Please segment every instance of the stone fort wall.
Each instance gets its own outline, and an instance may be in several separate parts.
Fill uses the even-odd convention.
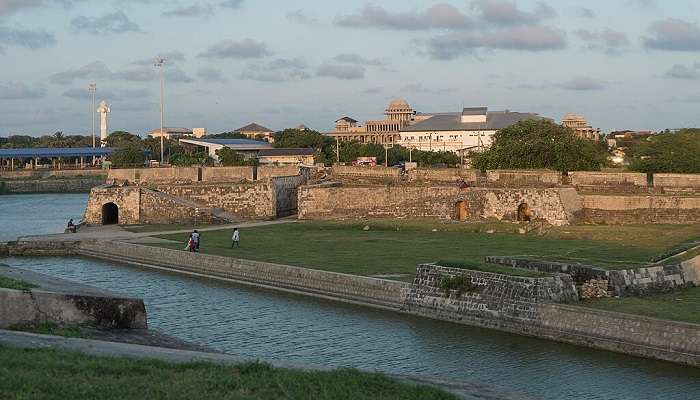
[[[156,186],[158,190],[174,196],[186,199],[204,207],[215,208],[220,208],[229,213],[246,218],[260,218],[267,219],[276,217],[276,205],[275,192],[271,183],[262,182],[246,183],[227,184],[223,183],[211,184],[168,185],[164,184]]]
[[[647,196],[631,195],[627,196],[611,195],[581,195],[583,210],[582,218],[586,221],[597,223],[620,224],[643,224],[647,223],[664,224],[677,224],[700,223],[700,197],[680,196]]]
[[[428,217],[446,219],[454,218],[459,202],[464,202],[467,220],[478,221],[491,218],[502,220],[517,220],[517,212],[519,205],[526,203],[532,211],[532,220],[544,220],[554,225],[564,225],[573,220],[580,209],[574,189],[566,188],[544,189],[501,189],[471,188],[461,189],[455,186],[397,186],[388,185],[365,187],[333,187],[307,186],[299,188],[299,219],[338,219],[345,218],[354,219],[377,218],[413,218]]]

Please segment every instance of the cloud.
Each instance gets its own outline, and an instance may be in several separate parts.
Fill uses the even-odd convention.
[[[244,0],[228,0],[221,2],[219,5],[222,7],[237,9],[242,5],[243,1]]]
[[[287,19],[302,24],[314,24],[318,22],[316,18],[308,15],[300,9],[291,11],[286,14]]]
[[[455,32],[430,38],[427,43],[429,53],[436,59],[448,60],[481,48],[488,49],[494,49],[528,51],[558,50],[566,47],[566,38],[564,32],[551,28],[534,26],[536,27],[516,27],[511,29],[480,33],[468,32]]]
[[[508,26],[535,25],[546,19],[554,18],[557,14],[556,11],[551,7],[543,3],[539,3],[536,8],[529,12],[520,10],[514,2],[499,0],[477,0],[472,3],[472,7],[478,11],[478,19],[497,26]]]
[[[163,16],[174,17],[211,17],[215,11],[211,5],[194,4],[194,5],[177,8],[172,10],[163,12]]]
[[[124,12],[120,11],[117,11],[113,13],[108,13],[100,17],[96,17],[92,18],[84,16],[79,16],[72,19],[70,23],[73,29],[77,32],[84,32],[92,34],[108,34],[132,32],[141,32],[140,28],[136,23],[132,22]]]
[[[580,7],[577,9],[577,13],[579,17],[590,19],[594,19],[598,16],[597,15],[592,9],[584,7]]]
[[[149,66],[153,65],[156,58],[160,58],[164,59],[167,65],[171,65],[176,64],[180,62],[184,62],[186,59],[185,55],[180,51],[174,50],[168,52],[158,53],[155,57],[142,59],[133,62],[133,64],[138,65],[145,66]]]
[[[382,93],[383,89],[384,88],[378,87],[372,87],[364,90],[360,93],[367,94],[377,94]]]
[[[672,97],[671,100],[672,102],[693,103],[700,103],[700,93],[698,94],[691,94],[686,96],[680,97]]]
[[[41,98],[46,96],[46,89],[42,88],[31,88],[24,83],[7,82],[9,83],[0,84],[0,99],[7,100],[13,100],[34,99]]]
[[[0,16],[12,14],[26,8],[33,8],[53,5],[57,3],[65,7],[69,7],[81,0],[0,0]]]
[[[405,92],[416,94],[443,95],[456,92],[456,88],[429,88],[420,83],[415,83],[406,85],[402,89],[402,91]]]
[[[458,29],[463,29],[472,27],[472,23],[471,19],[454,7],[448,4],[437,4],[432,6],[424,11],[394,12],[387,11],[383,7],[369,4],[366,4],[358,13],[336,17],[334,23],[339,26],[347,27],[396,29],[399,30],[425,30],[433,28]]]
[[[612,30],[607,28],[600,32],[580,29],[573,33],[585,42],[588,48],[593,50],[600,49],[612,54],[620,52],[621,50],[629,45],[629,40],[625,33]]]
[[[651,49],[674,51],[700,51],[700,29],[697,24],[674,18],[668,18],[666,19],[653,22],[649,29],[651,33],[651,37],[643,37],[644,46]]]
[[[298,58],[288,59],[279,58],[266,63],[249,64],[244,71],[240,74],[239,78],[245,80],[253,80],[265,82],[279,82],[305,80],[311,78],[311,74],[308,71],[308,66],[304,60],[297,57]]]
[[[235,41],[228,39],[212,44],[206,51],[200,53],[199,56],[205,58],[212,58],[225,59],[227,58],[242,59],[261,58],[272,54],[265,43],[250,39],[245,39],[241,41]]]
[[[120,71],[110,74],[110,79],[130,81],[133,82],[142,82],[154,80],[156,73],[153,68],[140,67],[142,68],[134,68]]]
[[[128,69],[117,71],[112,71],[103,63],[99,61],[95,61],[80,67],[71,69],[50,75],[49,82],[56,84],[70,84],[79,79],[85,82],[100,80],[139,82],[145,82],[154,80],[157,75],[155,68],[141,67]],[[176,67],[169,67],[166,65],[164,73],[167,82],[172,83],[188,83],[195,80],[190,77],[182,70]]]
[[[14,29],[0,26],[0,45],[15,46],[33,49],[38,49],[48,47],[56,44],[56,40],[53,34],[47,32],[42,30],[36,30]]]
[[[183,70],[178,67],[172,68],[166,68],[164,72],[164,78],[167,83],[189,83],[194,82],[194,79],[188,75]]]
[[[355,65],[327,64],[321,64],[316,70],[316,75],[322,77],[330,77],[345,80],[356,80],[363,79],[365,75],[365,69],[363,66]]]
[[[371,66],[383,66],[388,65],[381,60],[377,58],[371,59],[365,58],[358,54],[352,53],[343,53],[335,56],[332,60],[336,62],[343,63],[360,65]]]
[[[689,80],[696,79],[700,78],[700,73],[698,70],[699,65],[695,65],[691,67],[679,64],[674,64],[665,74],[665,78],[680,79]]]
[[[570,80],[557,85],[556,86],[560,88],[565,90],[578,91],[592,91],[605,89],[607,87],[607,83],[604,81],[584,76],[580,76],[574,78]]]
[[[197,76],[205,81],[209,82],[222,83],[227,83],[228,81],[223,75],[220,70],[212,67],[203,67],[198,70]]]
[[[70,84],[76,79],[92,80],[101,79],[110,79],[112,74],[108,68],[103,62],[95,61],[78,68],[71,69],[51,75],[50,82],[56,84]]]

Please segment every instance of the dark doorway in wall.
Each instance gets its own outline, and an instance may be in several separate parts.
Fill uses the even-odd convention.
[[[517,220],[521,222],[530,222],[532,217],[532,211],[528,204],[526,203],[522,203],[518,206],[517,213]]]
[[[106,225],[119,224],[119,213],[118,206],[114,203],[110,202],[103,205],[102,208],[102,224]]]
[[[459,221],[466,221],[469,215],[466,202],[464,201],[458,201],[455,205],[455,219]]]

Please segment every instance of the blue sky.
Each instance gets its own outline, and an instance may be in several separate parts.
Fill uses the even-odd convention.
[[[112,108],[110,127],[142,134],[158,125],[159,82],[151,60],[160,53],[166,60],[166,126],[206,127],[209,132],[229,131],[254,121],[276,130],[304,123],[317,130],[330,130],[335,119],[345,114],[360,120],[379,118],[391,98],[403,97],[418,111],[456,111],[467,105],[536,113],[560,120],[566,111],[584,114],[593,126],[609,129],[660,129],[700,125],[700,3],[691,0],[547,1],[470,0],[464,1],[331,1],[214,0],[210,1],[170,0],[0,0],[0,134],[87,133],[91,128],[91,106],[87,88],[90,81],[98,84],[98,100],[106,100]]]

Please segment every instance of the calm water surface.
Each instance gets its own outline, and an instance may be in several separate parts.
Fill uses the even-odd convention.
[[[34,235],[63,232],[67,225],[68,220],[72,218],[76,223],[82,218],[87,202],[88,194],[28,194],[24,195],[0,195],[0,242],[15,240],[18,236]]]
[[[152,271],[130,266],[79,258],[8,258],[0,262],[144,298],[147,308],[150,327],[191,342],[242,355],[267,359],[277,359],[302,364],[319,364],[331,366],[347,366],[387,372],[482,382],[509,391],[549,399],[700,399],[700,370],[675,365],[496,332],[297,296]],[[5,220],[4,207],[0,207],[0,222]],[[84,202],[84,197],[66,201]]]

